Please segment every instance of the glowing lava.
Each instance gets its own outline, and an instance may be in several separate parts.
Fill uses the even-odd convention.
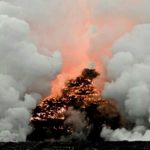
[[[85,137],[91,139],[97,139],[101,137],[99,137],[102,126],[104,125],[108,126],[112,128],[116,128],[120,126],[120,115],[117,110],[115,105],[110,101],[102,99],[101,95],[93,84],[93,79],[97,77],[99,74],[95,69],[91,69],[85,68],[82,72],[82,74],[74,79],[72,79],[67,81],[59,96],[55,97],[50,96],[42,100],[40,104],[34,109],[32,114],[31,123],[35,130],[30,138],[36,134],[40,131],[40,133],[44,137],[40,136],[39,138],[46,139],[55,138],[59,138],[62,136],[68,136],[73,135],[76,131],[73,124],[66,124],[66,120],[71,116],[67,114],[69,113],[68,112],[71,107],[72,109],[85,114],[84,121],[85,119],[86,125],[82,128],[78,130],[84,130],[85,134]]]

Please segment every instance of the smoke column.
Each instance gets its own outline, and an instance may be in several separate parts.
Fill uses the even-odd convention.
[[[56,51],[50,56],[40,54],[39,49],[33,41],[31,37],[31,32],[29,24],[24,20],[15,16],[22,12],[19,6],[12,5],[3,1],[0,1],[0,55],[0,141],[25,141],[28,133],[30,133],[31,129],[29,125],[30,114],[32,109],[36,106],[37,101],[40,97],[48,94],[50,86],[49,81],[52,80],[59,71],[62,63],[60,53]]]
[[[141,24],[134,27],[131,31],[127,33],[113,44],[112,51],[112,58],[107,61],[107,74],[110,82],[106,84],[103,92],[103,96],[109,98],[114,99],[118,104],[119,109],[130,122],[133,125],[127,129],[124,128],[113,131],[105,127],[100,135],[108,140],[114,140],[112,141],[125,140],[133,141],[135,140],[140,141],[150,140],[149,121],[150,103],[149,99],[150,93],[149,75],[149,60],[150,54],[149,47],[150,25],[148,24],[150,18],[148,17],[149,13],[147,6],[150,2],[145,0],[146,1],[138,1],[133,1],[133,6],[136,6],[135,9],[131,9],[131,6],[127,5],[127,4],[123,6],[126,8],[129,6],[126,13],[123,7],[120,10],[120,7],[117,7],[124,3],[120,1],[120,4],[112,6],[115,8],[119,8],[117,11],[128,16],[133,17],[136,23]],[[112,8],[110,6],[109,11],[112,11]]]
[[[110,134],[107,138],[111,140],[150,140],[150,132],[149,128],[150,114],[150,81],[149,77],[150,67],[150,52],[149,48],[150,30],[150,24],[140,25],[135,27],[132,31],[121,38],[114,44],[113,49],[113,55],[112,59],[108,63],[108,74],[111,80],[111,83],[106,84],[104,92],[103,91],[104,96],[111,98],[116,100],[119,105],[120,110],[123,110],[124,115],[131,121],[134,125],[133,131],[126,131],[126,129],[118,129]],[[105,133],[110,129],[104,129],[102,134],[105,136]]]
[[[128,115],[128,118],[134,122],[137,126],[141,125],[145,127],[136,129],[141,133],[145,133],[147,136],[147,132],[143,132],[148,128],[149,110],[149,81],[148,77],[149,65],[149,30],[150,12],[149,7],[150,1],[148,0],[89,0],[46,0],[0,0],[0,82],[0,141],[25,141],[27,135],[31,130],[29,123],[30,113],[37,103],[37,99],[49,94],[50,90],[54,95],[67,78],[73,77],[79,73],[82,69],[90,63],[94,62],[98,71],[102,74],[100,79],[96,83],[101,89],[104,85],[104,82],[107,78],[103,61],[107,64],[107,70],[110,83],[106,84],[103,95],[106,97],[113,98],[117,101],[120,108],[124,108],[123,113]],[[148,24],[137,27],[130,33],[124,36],[123,34],[130,31],[136,24]],[[123,128],[116,133],[119,141],[118,135],[121,135],[122,131],[131,134],[133,134]],[[115,132],[109,131],[110,138]],[[103,136],[107,137],[108,134],[104,131]],[[120,41],[114,41],[123,36]],[[144,105],[140,105],[141,101]],[[108,58],[111,58],[108,62]]]

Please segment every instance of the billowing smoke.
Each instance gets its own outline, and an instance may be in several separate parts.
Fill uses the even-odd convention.
[[[88,124],[88,123],[85,118],[86,118],[86,116],[83,112],[76,110],[75,110],[71,107],[70,107],[67,112],[68,117],[65,121],[65,124],[68,125],[72,125],[75,131],[74,132],[71,136],[66,137],[62,137],[61,140],[63,141],[67,140],[65,141],[68,141],[73,138],[75,139],[86,140],[86,135],[85,137],[86,133],[84,131]]]
[[[150,69],[150,51],[149,46],[150,40],[149,42],[150,36],[150,24],[140,25],[135,27],[132,31],[121,38],[114,44],[113,49],[113,57],[109,60],[108,65],[108,75],[112,81],[106,85],[103,93],[108,99],[108,97],[116,100],[119,105],[120,111],[122,110],[127,119],[129,119],[131,123],[134,123],[132,132],[125,129],[118,129],[112,133],[109,129],[104,128],[102,134],[103,136],[107,136],[107,139],[114,140],[150,140],[150,132],[149,128],[150,114],[150,81],[149,77]]]
[[[31,38],[31,33],[30,28],[28,23],[21,19],[11,16],[13,12],[17,14],[17,9],[13,6],[2,1],[0,3],[0,12],[7,12],[8,10],[8,15],[4,14],[0,14],[0,141],[22,141],[26,140],[26,135],[30,132],[31,128],[29,127],[30,111],[36,106],[37,100],[42,96],[48,94],[50,89],[50,85],[49,81],[54,78],[57,73],[59,72],[61,64],[61,57],[59,52],[55,52],[51,57],[40,54],[38,49],[36,45]]]
[[[105,132],[105,127],[102,136],[107,137],[105,133],[109,133],[111,138],[106,138],[110,140],[114,139],[121,140],[121,135],[126,132],[126,139],[132,136],[134,138],[138,131],[138,137],[148,137],[149,111],[149,81],[148,76],[149,70],[149,25],[144,25],[136,27],[132,32],[119,40],[113,47],[113,52],[111,52],[112,44],[121,36],[132,29],[134,25],[149,23],[150,19],[149,17],[150,11],[149,6],[150,0],[103,0],[65,0],[65,2],[61,0],[10,0],[0,0],[0,84],[0,141],[26,141],[26,136],[31,130],[29,124],[30,112],[36,105],[38,100],[42,97],[49,94],[50,90],[54,94],[63,84],[66,79],[74,77],[90,62],[95,62],[97,71],[102,74],[101,78],[97,80],[96,84],[102,90],[104,82],[107,78],[103,61],[106,57],[112,57],[107,63],[108,76],[111,82],[106,85],[103,95],[117,101],[120,109],[134,125],[132,132],[122,129],[118,130]],[[50,84],[53,79],[55,80]]]

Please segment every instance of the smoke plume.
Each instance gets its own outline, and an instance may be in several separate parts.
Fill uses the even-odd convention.
[[[55,52],[51,57],[40,54],[38,48],[31,38],[31,33],[29,25],[27,22],[21,19],[11,16],[19,13],[16,12],[20,9],[19,8],[11,5],[2,1],[0,3],[1,12],[5,12],[0,15],[0,84],[0,141],[26,141],[26,136],[31,130],[29,126],[30,112],[36,105],[37,101],[36,99],[40,99],[40,97],[49,93],[49,87],[50,89],[49,81],[54,78],[54,77],[59,71],[61,64],[61,58],[59,52]]]
[[[109,135],[108,139],[119,140],[150,140],[149,128],[150,114],[150,80],[148,75],[150,72],[150,52],[149,48],[150,30],[150,24],[140,25],[135,27],[132,31],[121,38],[114,44],[113,49],[113,57],[109,60],[108,65],[108,74],[112,82],[106,84],[103,94],[107,97],[115,99],[119,105],[120,111],[122,110],[125,115],[134,125],[133,131],[128,131],[125,129],[118,129],[113,132],[109,132],[110,136]],[[102,135],[105,136],[105,133],[109,131],[104,128]],[[143,130],[136,130],[140,128],[139,127]]]

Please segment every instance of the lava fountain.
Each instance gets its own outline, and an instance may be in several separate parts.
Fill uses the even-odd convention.
[[[61,139],[62,136],[66,138],[80,140],[80,138],[74,135],[80,134],[84,135],[84,139],[95,140],[100,139],[100,133],[103,126],[106,126],[114,129],[118,128],[121,124],[121,118],[119,113],[114,103],[108,100],[103,99],[100,92],[95,88],[93,81],[99,74],[95,69],[91,69],[85,68],[82,72],[80,76],[79,76],[74,79],[67,80],[64,87],[59,95],[54,97],[50,96],[43,99],[41,101],[32,112],[31,125],[35,128],[31,135],[28,136],[28,139],[33,140],[45,140],[54,138],[55,139]],[[81,124],[83,125],[79,125],[79,121]],[[76,119],[77,116],[78,122]]]
[[[59,26],[54,26],[54,28],[41,32],[46,33],[44,36],[40,36],[41,45],[45,45],[50,49],[55,49],[60,48],[63,60],[61,71],[53,81],[51,81],[51,87],[50,96],[43,99],[41,101],[33,111],[31,120],[31,124],[35,130],[28,137],[28,139],[40,140],[47,139],[62,139],[62,136],[66,138],[70,137],[71,138],[80,137],[81,133],[85,139],[93,139],[95,140],[100,138],[100,131],[104,125],[114,129],[121,126],[121,118],[115,104],[111,101],[102,98],[101,94],[104,84],[107,79],[106,72],[103,60],[104,57],[111,57],[111,53],[110,49],[114,41],[124,33],[130,30],[134,24],[133,20],[127,17],[111,16],[104,17],[103,15],[95,16],[90,4],[86,3],[86,1],[73,1],[71,7],[66,7],[64,15],[71,12],[65,21],[63,26],[60,26],[62,20],[58,19],[60,22],[57,23]],[[91,69],[87,68],[83,69],[89,62],[95,62],[96,65],[96,69]],[[62,9],[62,12],[60,11],[58,16],[64,18]],[[99,75],[96,70],[100,71],[101,75],[99,78]],[[75,124],[80,124],[79,129]],[[34,28],[36,32],[41,30]],[[78,13],[78,8],[82,8]]]

